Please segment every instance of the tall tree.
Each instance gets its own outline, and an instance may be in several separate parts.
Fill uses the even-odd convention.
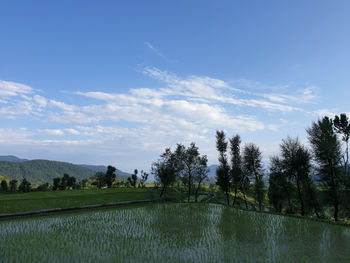
[[[275,156],[270,159],[270,167],[269,182],[268,193],[269,201],[273,206],[275,210],[281,213],[282,211],[285,200],[287,199],[289,207],[291,204],[289,189],[287,186],[287,177],[284,171],[281,159],[277,156]]]
[[[8,184],[6,180],[2,180],[1,183],[1,188],[3,192],[7,192],[8,190]]]
[[[105,176],[105,183],[106,183],[108,188],[111,188],[112,184],[116,177],[115,173],[116,169],[116,168],[110,165],[108,165],[107,170]]]
[[[139,170],[135,169],[133,174],[129,177],[128,176],[127,181],[132,187],[136,188],[137,181],[138,177],[137,178],[138,171]]]
[[[158,160],[159,161],[154,162],[151,169],[153,174],[154,174],[157,181],[159,183],[162,185],[160,196],[161,198],[166,192],[168,187],[172,185],[176,180],[178,176],[179,172],[177,160],[175,155],[171,150],[170,148],[166,148],[164,152],[164,154],[163,152]]]
[[[334,119],[334,128],[336,132],[342,136],[342,140],[345,144],[345,155],[343,159],[344,163],[344,178],[347,174],[349,158],[349,149],[348,144],[350,136],[350,124],[348,116],[344,113],[343,113],[339,115],[341,116],[336,115]]]
[[[234,206],[237,198],[237,193],[239,188],[241,188],[240,186],[244,179],[243,177],[242,166],[242,160],[241,156],[240,149],[241,140],[239,135],[237,133],[231,140],[230,138],[230,143],[231,163],[231,171],[232,185],[234,189],[234,200],[232,206]]]
[[[315,159],[319,165],[319,171],[321,175],[321,180],[325,187],[329,197],[333,205],[334,211],[334,220],[338,221],[339,206],[340,202],[340,198],[339,193],[342,186],[342,178],[340,169],[341,163],[341,148],[340,143],[333,128],[333,122],[329,117],[325,116],[320,120],[313,122],[311,127],[307,129],[308,136],[314,155]]]
[[[141,171],[140,175],[141,177],[141,178],[139,182],[139,187],[144,188],[145,188],[145,184],[148,178],[149,174],[145,172],[142,170]]]
[[[301,216],[305,215],[305,206],[301,188],[304,181],[310,176],[311,164],[311,156],[308,150],[300,144],[298,138],[293,139],[289,137],[281,141],[283,142],[280,144],[282,159],[283,166],[285,170],[288,177],[292,178],[296,183],[298,199],[300,204],[301,212]]]
[[[200,188],[202,183],[208,176],[208,171],[207,164],[208,160],[206,155],[205,155],[200,158],[200,163],[199,167],[195,170],[194,177],[194,181],[196,182],[197,186],[195,190],[195,202],[198,202],[198,197]]]
[[[52,190],[54,190],[54,191],[58,189],[60,184],[61,178],[59,177],[57,177],[53,179],[53,186]]]
[[[226,196],[226,200],[228,206],[230,204],[229,191],[230,193],[231,183],[230,168],[228,162],[227,155],[226,153],[228,144],[226,140],[226,136],[224,131],[223,130],[221,131],[216,131],[216,146],[217,150],[219,153],[219,166],[216,172],[216,183],[225,194]]]
[[[203,163],[202,157],[199,152],[198,148],[195,144],[193,141],[187,149],[184,145],[180,144],[178,144],[176,149],[175,152],[176,157],[179,167],[183,172],[182,171],[183,180],[187,186],[188,188],[188,202],[190,201],[191,191],[192,190],[194,181],[195,177],[195,173],[206,163]]]
[[[255,180],[254,185],[254,196],[258,203],[260,212],[262,209],[262,203],[264,199],[265,193],[265,188],[263,179],[262,160],[262,155],[260,150],[259,147],[252,143],[249,144],[248,144],[244,147],[243,156],[243,165],[244,169],[248,175],[249,176]]]

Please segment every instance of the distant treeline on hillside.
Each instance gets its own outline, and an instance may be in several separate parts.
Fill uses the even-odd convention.
[[[84,179],[89,178],[95,175],[96,171],[96,167],[98,167],[101,172],[104,166],[93,166],[86,165],[86,167],[79,165],[63,162],[44,160],[26,160],[15,157],[8,161],[0,161],[0,175],[7,178],[11,180],[14,179],[20,181],[25,178],[29,181],[34,185],[38,185],[46,183],[52,183],[53,178],[63,176],[63,174],[68,174],[80,181]],[[116,175],[120,178],[126,178],[130,175],[121,171],[117,170]],[[107,168],[105,167],[105,172]]]

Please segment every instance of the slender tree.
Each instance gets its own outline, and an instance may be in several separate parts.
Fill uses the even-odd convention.
[[[231,204],[230,203],[229,192],[230,192],[231,184],[230,168],[228,162],[227,155],[226,153],[228,144],[226,140],[226,136],[224,131],[220,131],[216,131],[216,146],[217,150],[219,153],[219,157],[218,159],[220,164],[216,172],[216,183],[225,194],[226,196],[227,205]]]
[[[234,189],[234,200],[232,206],[234,206],[237,198],[237,193],[239,188],[241,188],[240,186],[242,183],[244,178],[242,178],[243,174],[242,169],[242,160],[240,150],[241,139],[239,135],[237,134],[231,139],[230,140],[230,144],[231,164],[231,171],[232,185]]]
[[[244,169],[249,176],[255,180],[254,185],[254,194],[259,206],[259,209],[261,212],[262,208],[262,203],[264,199],[265,192],[265,188],[263,179],[262,160],[262,155],[260,150],[259,147],[252,143],[248,144],[244,147],[243,159],[243,163]]]
[[[208,176],[208,171],[207,164],[208,160],[206,155],[205,155],[200,158],[200,164],[196,170],[195,171],[194,176],[194,180],[197,184],[197,186],[195,190],[195,202],[198,202],[199,191],[202,183]]]
[[[333,128],[333,123],[331,119],[327,116],[316,122],[312,123],[311,127],[307,129],[308,137],[313,151],[314,157],[317,162],[319,166],[319,171],[321,175],[321,181],[324,185],[329,197],[333,205],[334,211],[334,220],[338,221],[339,206],[340,202],[340,198],[339,193],[342,186],[342,178],[340,169],[341,163],[341,148],[340,143]]]
[[[145,184],[147,180],[149,175],[147,174],[149,173],[147,173],[142,170],[141,171],[141,175],[140,173],[141,178],[139,182],[139,187],[144,188],[145,188]]]

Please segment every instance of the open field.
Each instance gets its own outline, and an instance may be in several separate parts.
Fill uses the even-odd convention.
[[[73,215],[65,215],[0,222],[0,257],[3,262],[350,262],[350,228],[307,220],[238,210],[215,204],[163,204],[150,204],[137,207],[123,208],[86,212]]]
[[[99,189],[77,190],[38,192],[7,194],[0,194],[0,214],[30,211],[57,208],[69,208],[90,205],[105,204],[125,201],[142,200],[150,198],[150,190],[146,189],[118,188],[112,188],[108,189]]]

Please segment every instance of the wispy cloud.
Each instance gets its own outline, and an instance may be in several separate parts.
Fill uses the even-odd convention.
[[[10,130],[4,129],[0,130],[0,144],[10,146],[9,139],[14,141],[11,145],[21,145],[32,146],[45,151],[56,151],[62,153],[62,158],[67,157],[64,153],[64,149],[71,153],[70,158],[74,158],[73,153],[82,154],[89,154],[106,158],[111,155],[127,162],[127,156],[137,153],[144,162],[155,158],[164,147],[174,145],[179,142],[186,143],[195,141],[211,159],[216,157],[214,141],[215,129],[224,129],[230,132],[251,133],[264,131],[277,132],[280,127],[288,125],[288,120],[280,121],[280,113],[304,113],[303,105],[313,103],[317,98],[314,88],[306,87],[294,92],[277,93],[275,89],[270,94],[266,88],[262,93],[251,90],[242,84],[236,85],[223,80],[206,76],[197,76],[193,75],[182,77],[172,73],[152,67],[143,69],[143,74],[163,84],[161,88],[135,88],[123,93],[102,92],[98,90],[86,92],[78,91],[74,93],[80,104],[74,104],[52,98],[47,98],[31,87],[13,82],[1,82],[1,91],[5,102],[0,102],[0,118],[8,118],[15,119],[21,116],[33,117],[36,121],[40,120],[44,125],[29,130],[15,129]],[[268,114],[278,114],[278,119],[268,119],[263,117]],[[12,134],[9,138],[8,131]]]

